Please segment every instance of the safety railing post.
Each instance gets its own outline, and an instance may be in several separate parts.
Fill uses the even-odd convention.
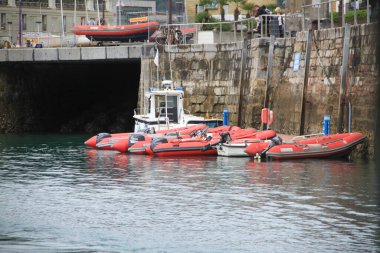
[[[370,22],[370,11],[369,4],[369,0],[366,1],[367,3],[366,7],[367,5],[367,24],[371,23]]]
[[[354,25],[357,25],[357,2],[356,1],[352,3],[354,3]]]
[[[317,9],[317,13],[318,17],[317,15],[318,26],[318,30],[320,30],[320,9],[321,5],[319,3]]]
[[[241,37],[241,42],[243,39],[243,23],[244,22],[240,21],[240,25]]]
[[[234,40],[236,43],[237,36],[236,38],[236,34],[237,24],[235,20],[233,24],[234,24]]]
[[[302,27],[302,31],[305,31],[305,8],[303,5],[303,18]]]
[[[222,23],[220,23],[220,27],[219,36],[219,43],[222,43]]]
[[[196,40],[196,44],[198,44],[198,30],[200,29],[198,24],[196,24],[196,31],[195,36],[196,34],[195,38]]]
[[[329,2],[330,16],[330,25],[331,23],[330,28],[334,28],[333,12],[332,9],[332,2]]]

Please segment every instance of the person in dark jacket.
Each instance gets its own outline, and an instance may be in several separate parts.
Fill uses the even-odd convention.
[[[258,25],[257,29],[259,33],[264,35],[269,35],[269,29],[268,27],[269,19],[267,16],[263,16],[261,15],[266,15],[271,14],[267,12],[270,10],[266,11],[267,9],[265,5],[264,5],[260,7],[259,8],[256,13],[256,17],[258,17]],[[255,5],[256,9],[258,6],[259,5]],[[264,28],[263,26],[264,23]],[[263,31],[261,30],[264,29]]]

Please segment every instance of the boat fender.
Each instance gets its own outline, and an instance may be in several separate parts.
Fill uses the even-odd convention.
[[[136,143],[136,142],[141,141],[145,141],[145,136],[141,134],[140,134],[136,133],[138,134],[133,134],[129,137],[128,146],[130,147]]]
[[[262,123],[271,125],[273,123],[274,119],[274,115],[273,111],[267,108],[263,108],[261,112],[261,119]]]
[[[153,138],[153,139],[151,143],[151,150],[153,151],[155,147],[159,144],[164,143],[168,143],[168,140],[166,138],[162,137],[157,137]]]
[[[98,143],[105,138],[112,137],[111,134],[107,133],[100,133],[96,135],[96,144]]]
[[[273,125],[272,124],[274,121],[274,113],[271,109],[269,112],[269,125]]]

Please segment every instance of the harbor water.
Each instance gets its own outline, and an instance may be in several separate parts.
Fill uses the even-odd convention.
[[[380,197],[378,175],[380,171],[374,163],[343,160],[305,160],[260,162],[247,158],[207,157],[180,157],[162,158],[121,154],[110,151],[98,151],[85,148],[83,142],[90,136],[76,135],[0,135],[0,252],[103,252],[296,252],[380,252]]]

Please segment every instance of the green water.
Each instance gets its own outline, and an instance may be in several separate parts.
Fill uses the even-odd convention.
[[[303,160],[280,162],[256,162],[248,158],[209,157],[165,158],[119,154],[114,152],[86,149],[83,143],[89,136],[77,135],[0,135],[0,252],[380,252],[380,219],[378,170],[374,164],[363,162],[350,162],[346,160]]]

